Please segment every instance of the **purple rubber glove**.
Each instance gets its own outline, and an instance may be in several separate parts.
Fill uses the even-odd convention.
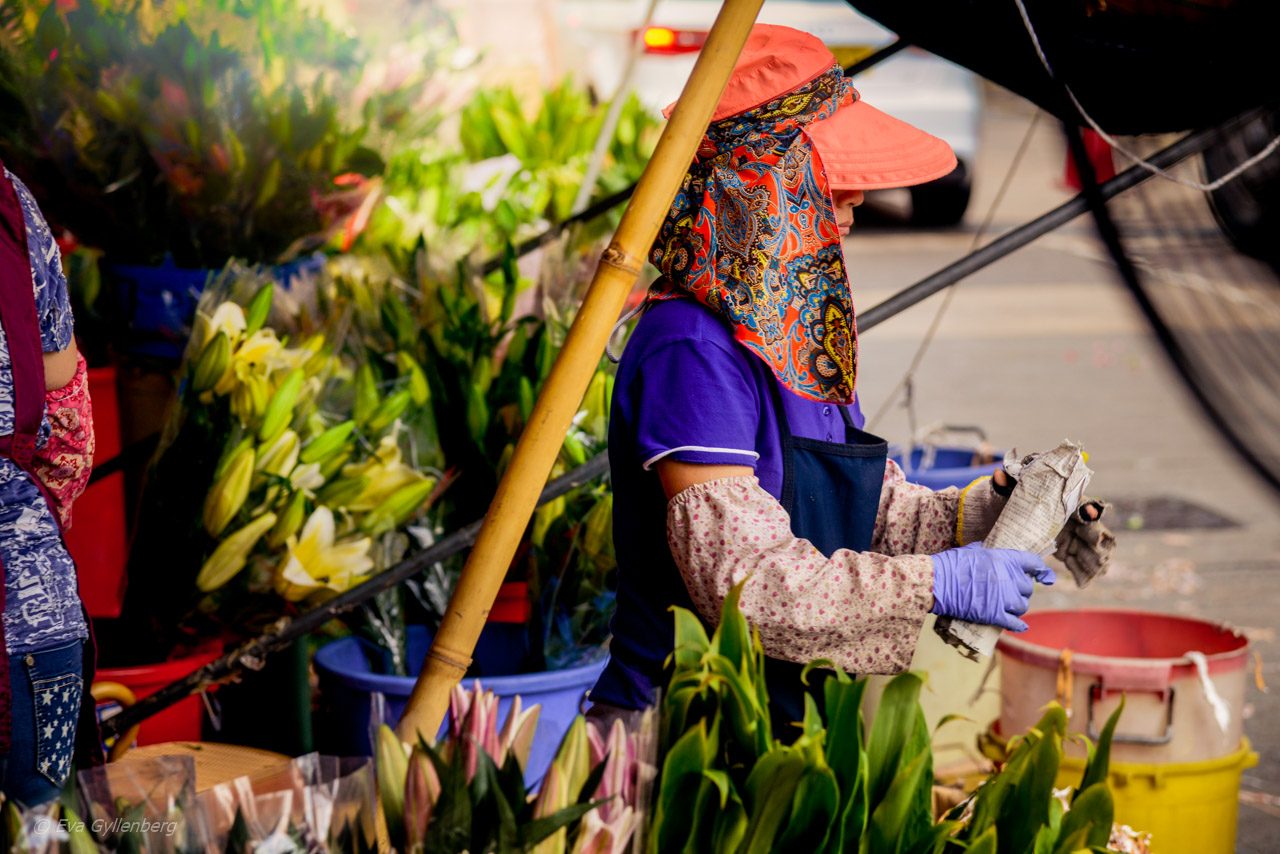
[[[931,610],[935,615],[952,617],[975,623],[997,626],[1017,632],[1025,631],[1028,627],[1019,617],[1027,611],[1034,586],[1033,579],[1049,586],[1056,582],[1055,572],[1036,554],[1012,549],[987,549],[977,542],[969,545],[932,555],[934,566],[934,604]]]

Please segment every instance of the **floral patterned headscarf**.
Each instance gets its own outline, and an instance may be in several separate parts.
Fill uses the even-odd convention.
[[[857,94],[837,64],[808,84],[763,105],[712,124],[662,226],[649,258],[663,274],[651,291],[651,299],[692,297],[729,321],[736,339],[761,358],[785,386],[803,397],[844,405],[853,401],[856,373],[856,324],[853,302],[827,176],[804,128],[855,102]]]

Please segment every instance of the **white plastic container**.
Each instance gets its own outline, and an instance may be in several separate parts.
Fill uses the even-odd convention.
[[[1001,667],[1000,733],[1021,733],[1038,722],[1044,705],[1057,699],[1070,713],[1069,732],[1088,735],[1093,741],[1123,696],[1127,701],[1113,741],[1112,757],[1115,762],[1154,763],[1196,762],[1230,755],[1240,750],[1248,654],[1248,640],[1233,629],[1202,620],[1145,612],[1095,609],[1034,612],[1024,617],[1030,628],[1020,636],[1005,632],[997,646]],[[1084,746],[1070,739],[1065,747],[1070,755],[1083,756]],[[1203,677],[1192,656],[1187,653],[1202,653],[1206,672]]]

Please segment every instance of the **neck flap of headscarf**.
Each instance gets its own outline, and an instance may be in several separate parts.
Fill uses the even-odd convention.
[[[838,64],[809,83],[759,107],[712,124],[662,226],[649,258],[663,274],[650,293],[653,299],[692,297],[730,322],[737,340],[762,359],[785,386],[805,398],[845,404],[853,401],[856,372],[856,326],[853,302],[826,173],[804,127],[832,115],[838,107],[852,103],[858,96]]]

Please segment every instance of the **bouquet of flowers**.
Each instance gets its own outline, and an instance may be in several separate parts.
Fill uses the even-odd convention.
[[[352,343],[344,341],[347,317],[320,313],[304,304],[328,278],[288,293],[251,271],[232,271],[203,297],[188,349],[179,396],[152,470],[131,564],[131,601],[158,622],[172,624],[173,608],[196,599],[199,613],[236,632],[256,631],[296,603],[316,603],[342,592],[399,560],[409,547],[402,529],[426,511],[442,483],[419,441],[421,417],[430,418],[428,391],[421,368],[402,358],[376,369],[377,354],[365,352],[353,359]]]

